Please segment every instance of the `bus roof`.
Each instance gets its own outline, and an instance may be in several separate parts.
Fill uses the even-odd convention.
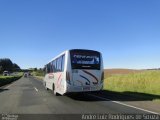
[[[89,51],[101,53],[99,51],[86,49],[71,49],[68,51],[73,51],[84,50]]]

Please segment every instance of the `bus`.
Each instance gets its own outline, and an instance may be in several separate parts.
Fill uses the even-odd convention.
[[[65,95],[66,93],[83,92],[94,91],[98,91],[102,90],[103,86],[104,73],[103,68],[103,64],[102,55],[100,52],[92,50],[80,49],[70,49],[72,50],[67,50],[63,52],[49,62],[45,65],[45,71],[46,73],[43,82],[44,85],[47,90],[49,89],[53,91],[54,95],[57,95],[57,93],[61,95]]]

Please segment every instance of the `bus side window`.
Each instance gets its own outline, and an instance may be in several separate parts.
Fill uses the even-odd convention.
[[[48,64],[47,67],[47,73],[50,73],[50,64]]]
[[[55,74],[56,70],[56,61],[54,59],[53,64],[53,71]]]
[[[62,56],[62,60],[61,63],[62,61],[61,68],[62,73],[64,71],[64,67],[65,55]]]
[[[59,58],[57,58],[56,61],[57,65],[56,63],[57,67],[56,65],[57,71],[58,73],[59,71]]]
[[[50,73],[52,73],[52,62],[50,62]]]
[[[58,65],[59,72],[61,72],[61,65],[62,57],[59,57],[59,61],[58,59],[59,63],[59,67]]]
[[[55,72],[57,72],[57,58],[55,61]]]

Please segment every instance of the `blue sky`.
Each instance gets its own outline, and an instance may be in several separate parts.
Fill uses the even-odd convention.
[[[135,69],[152,68],[156,68],[160,67],[160,0],[13,0],[0,0],[0,58],[9,58],[16,63],[22,68],[38,67],[42,67],[51,59],[58,54],[67,49],[78,48],[92,49],[102,52],[104,61],[105,68],[131,68]]]

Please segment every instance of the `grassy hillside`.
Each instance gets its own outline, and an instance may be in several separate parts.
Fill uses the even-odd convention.
[[[147,71],[135,72],[127,74],[113,74],[108,77],[105,78],[104,85],[104,89],[107,90],[121,92],[129,91],[133,92],[144,93],[155,95],[160,95],[160,71],[156,70],[158,71],[154,70],[156,71]]]

